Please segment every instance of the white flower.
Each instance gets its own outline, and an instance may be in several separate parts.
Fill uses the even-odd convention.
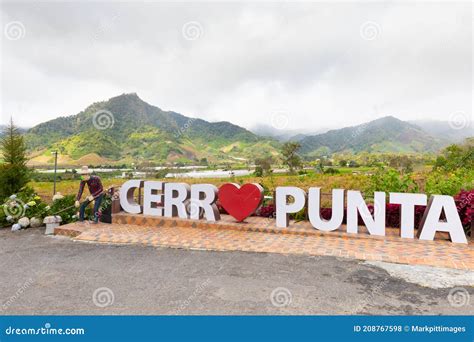
[[[59,200],[64,198],[64,196],[59,192],[58,192],[53,196],[52,200],[53,198],[53,201]]]
[[[30,207],[26,204],[23,206],[25,210],[29,208]]]
[[[14,200],[18,197],[14,194],[10,196],[11,201],[12,200]]]
[[[27,217],[23,217],[19,219],[18,224],[20,224],[21,227],[24,228],[28,227],[30,225],[30,221]]]
[[[38,218],[34,217],[30,219],[30,224],[32,228],[36,228],[41,226],[43,222],[40,218]]]

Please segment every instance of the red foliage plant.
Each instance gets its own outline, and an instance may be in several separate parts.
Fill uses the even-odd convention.
[[[458,194],[454,197],[456,204],[457,209],[459,213],[462,223],[464,227],[468,228],[474,220],[474,189],[469,190],[463,190]]]

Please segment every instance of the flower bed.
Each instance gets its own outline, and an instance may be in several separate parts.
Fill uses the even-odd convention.
[[[0,227],[11,226],[13,231],[29,227],[38,227],[43,225],[43,221],[46,216],[57,215],[61,217],[62,224],[65,224],[77,221],[77,215],[78,209],[74,205],[76,196],[72,195],[63,196],[59,193],[54,196],[50,205],[43,201],[41,197],[36,194],[32,190],[28,189],[20,193],[12,195],[5,200],[0,211]],[[99,210],[99,216],[104,209],[111,204],[111,198],[109,194],[105,195]],[[86,219],[93,219],[92,210],[88,207],[85,213]]]

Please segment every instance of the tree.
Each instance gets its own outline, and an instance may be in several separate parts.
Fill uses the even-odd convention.
[[[457,145],[454,144],[449,146],[442,151],[441,155],[437,157],[434,168],[435,170],[452,171],[460,168],[473,169],[474,167],[474,138],[468,138],[463,144]]]
[[[0,165],[0,199],[3,199],[21,190],[26,186],[30,179],[30,174],[26,165],[27,161],[26,152],[26,146],[23,137],[19,132],[11,119],[10,125],[6,128],[0,141],[0,148],[3,158],[3,164]]]
[[[256,166],[255,168],[254,175],[257,177],[262,177],[263,175],[263,170],[261,166]]]
[[[283,164],[287,166],[288,166],[290,173],[293,173],[295,169],[300,168],[302,163],[301,164],[301,159],[297,152],[301,146],[298,142],[286,142],[282,147]]]
[[[256,158],[255,160],[256,170],[256,174],[258,173],[262,175],[265,174],[269,174],[271,171],[271,169],[273,161],[273,157],[271,156],[264,156],[266,157]]]
[[[388,162],[389,166],[397,169],[403,173],[409,173],[413,172],[413,161],[411,157],[406,155],[391,155]]]

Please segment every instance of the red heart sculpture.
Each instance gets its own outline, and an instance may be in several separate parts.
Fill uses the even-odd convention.
[[[225,210],[239,222],[240,222],[255,212],[262,202],[263,198],[263,189],[259,184],[253,183],[246,184],[241,187],[237,184],[233,183],[226,183],[219,188],[218,195],[219,202]]]

